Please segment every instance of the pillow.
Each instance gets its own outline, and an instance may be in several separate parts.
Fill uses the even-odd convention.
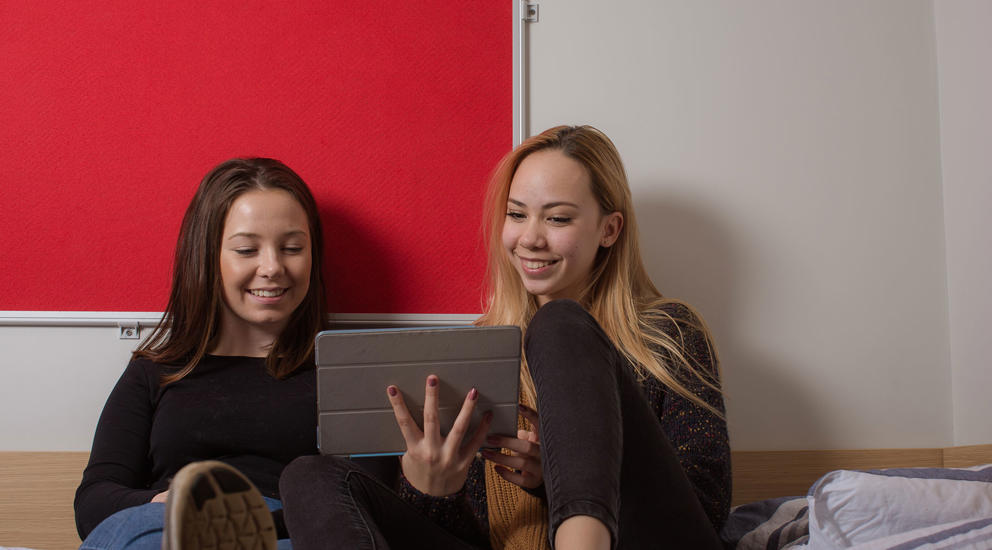
[[[892,535],[853,547],[848,550],[899,550],[914,549],[924,547],[930,550],[986,550],[992,547],[992,518],[983,518],[979,519],[971,519],[919,528],[908,532]]]
[[[807,496],[809,510],[810,548],[845,548],[921,528],[973,519],[992,517],[992,464],[970,468],[957,469],[945,468],[911,468],[861,471],[839,470],[828,473],[812,486]]]

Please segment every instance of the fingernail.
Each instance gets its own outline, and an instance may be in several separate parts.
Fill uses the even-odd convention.
[[[492,411],[488,411],[483,415],[483,420],[487,422],[491,421],[493,417],[493,413]]]
[[[472,388],[469,393],[469,399],[473,401],[477,399],[478,395],[478,392],[476,388]]]
[[[486,439],[486,442],[490,444],[495,444],[499,441],[496,435],[489,435]]]
[[[428,386],[433,387],[437,385],[438,381],[437,377],[433,376],[429,376],[427,380]]]
[[[523,412],[527,412],[529,410],[526,406],[522,404],[518,404],[518,409]]]
[[[387,391],[390,396],[396,396],[398,392],[396,387],[394,386],[387,386]]]

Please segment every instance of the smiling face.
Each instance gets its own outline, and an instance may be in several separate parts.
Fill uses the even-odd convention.
[[[558,298],[582,299],[580,294],[587,283],[600,247],[609,247],[617,240],[624,219],[619,212],[604,214],[593,194],[590,176],[584,166],[559,150],[549,149],[530,154],[519,165],[511,181],[502,231],[502,244],[528,292],[536,296],[539,305]]]
[[[303,207],[289,192],[279,189],[246,191],[233,201],[226,216],[221,244],[220,271],[223,293],[223,302],[220,334],[213,353],[225,355],[243,355],[264,356],[269,346],[286,325],[291,315],[308,294],[312,259],[308,220]]]

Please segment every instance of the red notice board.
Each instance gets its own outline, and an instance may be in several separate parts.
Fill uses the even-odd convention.
[[[234,156],[270,156],[284,161],[304,178],[316,194],[324,222],[331,311],[346,313],[478,313],[484,261],[480,224],[483,187],[496,162],[512,145],[512,2],[374,0],[362,2],[167,2],[103,0],[96,2],[4,2],[0,7],[0,250],[5,276],[0,311],[162,311],[166,305],[175,242],[181,217],[201,177],[217,163]]]

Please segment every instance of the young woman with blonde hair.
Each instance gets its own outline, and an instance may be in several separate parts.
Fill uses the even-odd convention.
[[[721,548],[718,532],[730,509],[729,449],[716,354],[706,325],[688,304],[663,297],[648,278],[641,259],[630,191],[619,154],[607,136],[594,128],[560,126],[528,139],[503,159],[494,174],[487,197],[485,222],[489,257],[487,307],[478,325],[519,325],[525,333],[520,430],[516,437],[491,436],[484,441],[504,452],[479,451],[487,424],[471,435],[459,423],[443,438],[436,425],[410,426],[403,398],[391,386],[387,390],[408,445],[396,482],[386,486],[349,461],[327,457],[304,457],[288,466],[280,483],[293,545],[301,550],[321,547],[331,541],[353,548],[511,548]],[[437,377],[427,378],[425,404],[437,393]],[[461,411],[467,415],[475,408],[475,396],[470,392]]]

